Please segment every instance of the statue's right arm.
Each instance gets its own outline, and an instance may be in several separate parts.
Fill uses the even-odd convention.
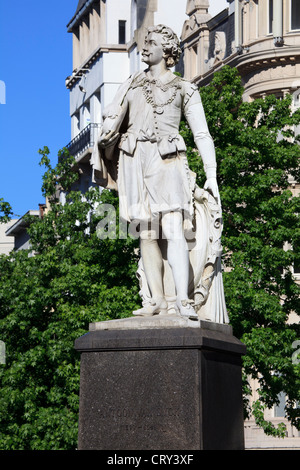
[[[98,138],[98,144],[103,147],[109,146],[113,144],[119,136],[118,132],[125,116],[128,108],[128,102],[126,96],[133,79],[133,77],[131,77],[122,84],[120,86],[112,103],[107,106],[104,110],[103,115],[103,123],[100,134]]]

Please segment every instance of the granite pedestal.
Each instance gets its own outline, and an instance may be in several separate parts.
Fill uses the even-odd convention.
[[[242,450],[244,446],[244,435],[241,372],[241,357],[245,352],[245,346],[233,336],[231,326],[167,316],[169,317],[134,318],[91,324],[89,332],[76,340],[75,347],[81,354],[80,402],[78,450],[223,450]]]

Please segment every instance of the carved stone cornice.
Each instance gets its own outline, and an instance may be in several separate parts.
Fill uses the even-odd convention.
[[[236,62],[236,66],[241,74],[243,75],[256,70],[260,70],[264,68],[267,68],[292,64],[300,63],[300,46],[298,47],[287,47],[279,51],[276,49],[269,50],[265,50],[260,52],[247,53],[237,56],[235,60]]]

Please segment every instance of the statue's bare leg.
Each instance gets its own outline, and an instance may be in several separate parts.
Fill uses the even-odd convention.
[[[167,259],[172,271],[176,292],[177,299],[176,304],[180,314],[183,316],[194,318],[199,318],[190,303],[188,296],[189,270],[189,256],[187,242],[184,235],[182,213],[178,211],[164,214],[162,218],[162,230],[164,235],[167,240]]]
[[[142,260],[145,273],[152,299],[150,305],[133,312],[134,315],[149,316],[160,313],[163,314],[167,313],[167,302],[164,295],[163,282],[162,275],[163,277],[163,263],[161,251],[158,245],[157,238],[157,234],[155,230],[143,230],[140,235],[140,247]]]

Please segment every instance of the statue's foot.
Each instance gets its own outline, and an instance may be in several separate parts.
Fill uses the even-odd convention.
[[[194,320],[198,320],[199,318],[197,314],[191,304],[192,302],[193,301],[186,299],[188,300],[177,300],[176,304],[179,312],[182,317],[184,317],[189,318]]]
[[[132,312],[134,316],[152,316],[156,314],[167,314],[167,308],[168,306],[166,301],[163,297],[162,299],[157,299],[155,300],[153,299],[150,304]]]

